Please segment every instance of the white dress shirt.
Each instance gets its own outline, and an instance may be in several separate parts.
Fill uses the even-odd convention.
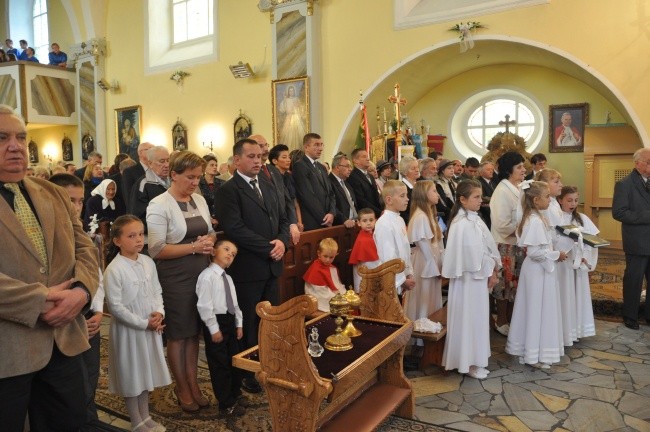
[[[211,335],[220,331],[220,330],[215,314],[227,314],[227,307],[225,289],[222,276],[225,271],[218,265],[212,262],[199,276],[196,288],[196,293],[198,297],[197,306],[198,311],[201,318],[209,330]],[[242,327],[243,323],[243,317],[242,312],[238,304],[236,292],[232,278],[226,274],[235,309],[235,323],[236,327]]]

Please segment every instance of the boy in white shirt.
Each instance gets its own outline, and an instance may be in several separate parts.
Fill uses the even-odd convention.
[[[400,301],[403,291],[412,289],[415,285],[410,258],[410,246],[404,221],[400,216],[400,211],[405,211],[408,205],[408,199],[406,185],[400,181],[390,180],[383,185],[382,194],[385,204],[385,211],[377,221],[375,227],[374,238],[379,258],[379,263],[382,264],[396,258],[402,259],[406,265],[403,272],[396,274],[395,284]]]
[[[237,253],[237,247],[231,242],[227,240],[221,240],[216,242],[212,253],[213,257],[212,262],[199,276],[197,283],[196,292],[198,297],[197,308],[204,325],[202,326],[205,344],[205,350],[212,383],[213,391],[219,403],[220,414],[225,417],[241,416],[245,411],[244,407],[237,403],[241,393],[240,389],[242,378],[241,371],[232,366],[232,356],[241,351],[239,341],[243,336],[242,313],[238,305],[234,284],[230,276],[225,273],[225,269],[231,265]]]

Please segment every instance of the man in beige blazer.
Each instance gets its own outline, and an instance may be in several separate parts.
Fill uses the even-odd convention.
[[[95,248],[76,217],[65,190],[44,180],[25,176],[28,163],[25,123],[8,106],[0,105],[0,230],[2,237],[0,248],[0,428],[4,431],[22,431],[28,411],[31,431],[76,431],[85,421],[86,383],[80,354],[89,348],[86,325],[82,313],[88,306],[98,284],[98,267]],[[47,258],[44,262],[16,215],[16,195],[4,186],[9,183],[17,183],[21,194],[32,209],[42,230]]]

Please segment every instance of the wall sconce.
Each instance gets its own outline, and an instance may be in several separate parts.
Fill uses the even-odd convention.
[[[98,79],[97,84],[102,90],[107,91],[117,92],[120,88],[119,82],[117,80],[113,80],[110,84],[106,79],[103,78],[99,80]]]
[[[202,142],[202,146],[207,149],[208,148],[210,149],[210,153],[213,154],[213,143],[211,140],[207,145],[206,142]]]
[[[251,67],[249,63],[244,63],[240,60],[239,63],[235,65],[230,65],[229,67],[235,79],[244,78],[249,78],[255,76],[255,72]]]

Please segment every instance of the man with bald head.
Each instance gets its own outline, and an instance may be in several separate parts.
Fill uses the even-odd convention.
[[[144,142],[139,144],[137,151],[138,152],[139,162],[133,167],[125,169],[122,175],[122,195],[128,210],[131,200],[131,191],[135,182],[143,176],[144,176],[149,167],[149,162],[146,155],[148,150],[154,146],[151,142]]]
[[[22,432],[28,414],[32,431],[70,431],[79,429],[86,420],[86,379],[81,353],[90,348],[84,314],[90,309],[91,298],[98,286],[97,252],[70,203],[70,197],[64,189],[40,178],[25,176],[28,162],[25,122],[10,107],[0,104],[0,228],[3,244],[0,254],[0,427],[3,431]]]
[[[616,183],[613,198],[612,213],[615,220],[621,222],[623,249],[625,253],[626,263],[623,279],[623,317],[625,326],[635,330],[639,330],[638,317],[641,292],[644,278],[650,284],[650,232],[650,148],[641,148],[635,152],[633,157],[634,169],[629,175]],[[645,322],[650,325],[650,295],[646,295],[645,308]]]

